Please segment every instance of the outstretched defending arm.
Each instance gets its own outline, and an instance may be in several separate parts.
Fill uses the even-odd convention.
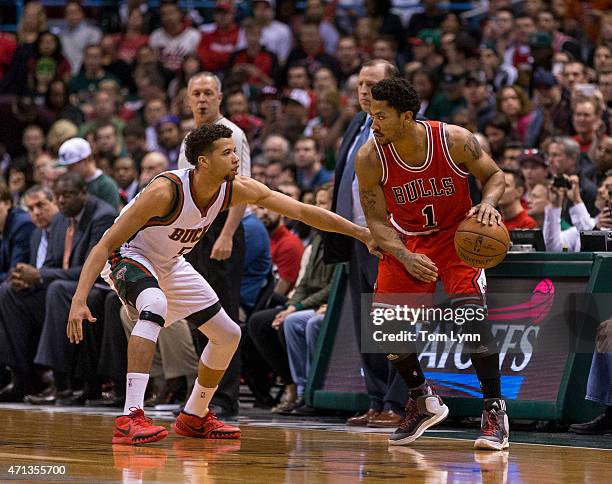
[[[237,177],[234,183],[234,193],[231,205],[252,204],[264,207],[293,219],[301,221],[311,226],[324,231],[341,233],[355,238],[363,242],[373,254],[378,255],[370,232],[367,228],[361,227],[332,212],[310,205],[299,202],[279,192],[273,191],[266,186],[255,180],[244,177]]]
[[[72,343],[78,343],[83,339],[82,326],[82,320],[96,322],[86,304],[88,294],[113,251],[133,235],[153,217],[166,215],[170,209],[173,201],[173,191],[171,187],[171,182],[163,178],[158,178],[138,196],[138,198],[123,216],[113,225],[109,229],[91,251],[83,267],[75,294],[72,301],[67,328],[67,335]]]
[[[380,181],[382,177],[382,168],[372,141],[368,141],[358,152],[355,161],[355,168],[359,183],[360,200],[369,227],[375,240],[382,249],[393,256],[404,265],[407,271],[417,279],[427,282],[435,282],[437,278],[437,269],[435,265],[427,256],[410,252],[404,245],[397,232],[388,224],[386,203]]]
[[[445,131],[447,144],[452,158],[455,163],[465,165],[472,174],[478,179],[482,186],[482,202],[471,209],[467,216],[477,216],[477,221],[491,225],[495,222],[499,224],[501,220],[501,216],[495,208],[504,192],[505,186],[505,179],[503,173],[489,155],[482,150],[478,141],[474,134],[464,128],[453,125],[447,125]]]

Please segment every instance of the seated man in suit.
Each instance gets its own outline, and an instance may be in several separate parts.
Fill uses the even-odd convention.
[[[64,391],[60,397],[71,397],[69,379],[73,366],[74,346],[67,342],[64,329],[68,315],[71,300],[84,262],[88,253],[114,221],[117,213],[110,205],[88,194],[86,183],[78,173],[68,172],[59,177],[55,186],[55,194],[60,212],[54,219],[50,227],[47,254],[45,262],[38,272],[38,277],[26,294],[10,289],[0,294],[0,318],[13,322],[7,329],[12,346],[39,343],[33,363],[53,368],[56,385],[44,391],[44,395],[33,395],[26,399],[32,403],[53,403],[58,397],[58,387]],[[96,373],[97,359],[96,336],[89,337],[93,348],[85,347],[78,352],[79,360],[75,366],[81,372],[79,376],[85,378]],[[95,288],[89,298],[100,315],[106,291]],[[22,340],[28,333],[25,327],[36,328],[41,331],[40,340],[26,342]],[[100,325],[90,325],[94,331],[101,331]]]
[[[24,195],[24,201],[33,222],[36,228],[32,233],[29,243],[29,263],[18,262],[8,278],[0,288],[0,299],[6,298],[6,292],[11,290],[16,294],[24,294],[24,302],[28,300],[26,295],[29,291],[40,279],[39,269],[43,266],[47,254],[49,235],[49,228],[53,219],[58,212],[58,208],[52,190],[38,185],[29,189]],[[32,385],[36,380],[32,368],[35,346],[27,343],[37,341],[40,330],[32,325],[16,326],[12,318],[6,320],[0,317],[0,365],[6,365],[11,368],[12,380],[10,384],[0,390],[0,401],[20,401],[24,395],[33,390]],[[12,331],[24,331],[15,339],[10,341],[7,335],[7,325],[13,326]]]
[[[9,275],[9,271],[15,267],[17,263],[29,261],[30,238],[32,233],[35,228],[28,214],[20,208],[13,206],[11,194],[8,188],[4,182],[0,181],[0,282],[4,282]]]

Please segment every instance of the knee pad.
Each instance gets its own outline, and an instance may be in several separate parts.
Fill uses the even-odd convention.
[[[239,344],[241,337],[241,329],[227,314],[222,308],[220,311],[204,324],[199,327],[200,331],[206,335],[209,340],[209,344],[205,348],[201,356],[202,363],[209,368],[217,370],[223,370],[227,368]]]
[[[157,324],[160,328],[164,326],[167,312],[167,300],[162,290],[153,286],[142,291],[138,296],[136,300],[136,308],[139,313],[139,321],[147,321]]]
[[[134,327],[132,331],[131,336],[137,336],[151,341],[156,343],[159,336],[162,326],[158,325],[157,323],[146,320],[138,320]]]

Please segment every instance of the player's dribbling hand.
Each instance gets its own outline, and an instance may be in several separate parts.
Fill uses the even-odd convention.
[[[483,202],[479,204],[472,207],[468,213],[468,217],[476,216],[478,221],[484,225],[488,225],[492,226],[494,223],[501,224],[501,214],[490,204],[486,202]]]
[[[436,282],[438,277],[438,272],[436,266],[425,254],[409,253],[404,263],[407,271],[414,277],[424,282],[431,283]]]
[[[82,323],[84,319],[90,322],[96,322],[96,318],[91,313],[87,305],[73,302],[70,310],[67,328],[67,335],[70,342],[76,344],[80,343],[83,339]]]

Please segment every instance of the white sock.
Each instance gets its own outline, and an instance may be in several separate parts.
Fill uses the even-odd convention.
[[[218,387],[208,388],[201,386],[196,377],[196,380],[191,394],[184,408],[184,412],[201,417],[206,416],[211,399]]]
[[[149,378],[149,374],[141,373],[127,373],[126,380],[126,397],[124,409],[124,415],[128,415],[131,413],[130,408],[136,407],[142,409],[144,406],[144,396]]]

